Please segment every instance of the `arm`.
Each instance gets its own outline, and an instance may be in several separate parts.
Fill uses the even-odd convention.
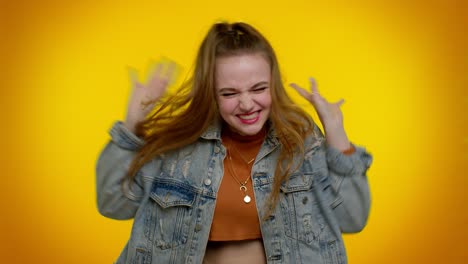
[[[332,197],[330,205],[343,233],[344,232],[359,232],[365,227],[368,218],[370,206],[370,195],[366,172],[372,161],[372,157],[363,148],[355,147],[355,152],[350,155],[345,155],[339,150],[331,146],[327,146],[326,155],[331,185],[331,189]]]
[[[370,207],[370,196],[366,173],[372,161],[372,157],[363,148],[353,146],[354,153],[348,155],[329,144],[318,127],[314,126],[314,136],[306,139],[306,158],[311,167],[320,172],[317,182],[318,186],[317,190],[323,205],[329,209],[333,218],[340,227],[341,232],[350,233],[361,231],[366,225]]]
[[[138,150],[144,145],[144,142],[134,134],[136,130],[136,125],[145,119],[159,99],[165,92],[169,83],[173,76],[175,65],[174,63],[170,63],[158,62],[148,80],[145,86],[130,75],[133,88],[129,102],[125,122],[117,122],[110,131],[111,140],[101,153],[97,162],[96,173],[97,202],[99,212],[104,216],[117,219],[128,219],[133,218],[139,206],[139,202],[144,193],[143,181],[140,170],[136,175],[133,182],[129,183],[126,178],[129,166]]]
[[[327,197],[333,212],[342,232],[358,232],[362,230],[366,224],[369,212],[370,204],[370,196],[366,173],[372,161],[372,157],[362,148],[353,146],[348,139],[343,124],[343,116],[340,107],[344,101],[341,100],[335,103],[330,103],[318,93],[315,80],[311,78],[311,93],[295,84],[291,84],[300,94],[312,104],[316,111],[324,128],[326,140],[321,142],[321,148],[326,154],[326,161],[328,168],[329,176],[324,185],[331,185],[331,199],[327,193]],[[315,126],[315,134],[323,138],[321,131]]]
[[[99,212],[106,217],[117,219],[130,219],[134,216],[139,205],[139,200],[143,193],[143,183],[138,173],[133,184],[122,184],[126,176],[129,165],[137,151],[143,144],[143,141],[131,133],[121,122],[115,123],[110,131],[111,139],[107,144],[101,153],[98,159],[96,169],[96,180],[97,202]]]

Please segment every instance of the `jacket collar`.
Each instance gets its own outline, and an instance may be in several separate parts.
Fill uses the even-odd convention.
[[[202,133],[200,137],[204,139],[211,140],[221,140],[221,136],[222,122],[220,118],[217,118],[206,130],[206,131]],[[279,141],[277,137],[276,132],[273,127],[273,126],[269,120],[267,121],[268,131],[266,137],[265,142],[272,146],[275,146],[279,144]]]
[[[211,140],[221,140],[221,132],[222,124],[220,119],[218,117],[201,135],[200,137],[204,139]]]

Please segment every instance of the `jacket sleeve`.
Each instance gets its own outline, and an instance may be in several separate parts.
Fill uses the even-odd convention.
[[[317,126],[315,126],[313,139],[309,146],[311,152],[316,153],[321,153],[311,162],[318,162],[322,164],[318,167],[326,166],[326,172],[318,182],[323,190],[322,197],[327,206],[331,208],[333,218],[336,220],[342,232],[347,233],[352,233],[361,231],[366,225],[370,207],[370,193],[366,173],[372,162],[372,157],[364,148],[353,145],[355,149],[354,153],[346,155],[339,150],[327,144],[323,134]]]
[[[366,173],[372,161],[372,156],[363,148],[355,146],[356,151],[350,155],[346,155],[342,153],[337,149],[330,146],[326,146],[326,157],[330,180],[332,198],[331,203],[332,210],[340,226],[342,232],[348,233],[359,232],[365,227],[368,218],[370,206],[370,193]]]
[[[113,126],[110,131],[111,140],[107,144],[101,153],[97,161],[96,170],[96,180],[97,202],[98,210],[102,215],[110,218],[123,220],[133,218],[139,206],[139,201],[143,194],[143,185],[140,173],[137,173],[134,181],[131,185],[126,181],[124,182],[128,169],[129,165],[139,148],[143,146],[144,142],[124,127],[123,122],[116,122]]]

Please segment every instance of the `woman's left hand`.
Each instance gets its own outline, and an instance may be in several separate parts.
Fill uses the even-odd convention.
[[[326,138],[329,144],[341,150],[348,150],[351,146],[344,130],[343,121],[343,115],[340,107],[344,103],[343,99],[333,103],[328,102],[326,99],[319,94],[316,83],[314,78],[310,78],[311,88],[310,87],[311,92],[306,91],[306,90],[293,82],[289,85],[296,90],[301,96],[311,103],[317,113],[325,131]]]

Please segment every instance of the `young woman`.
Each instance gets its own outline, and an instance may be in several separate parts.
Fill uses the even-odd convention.
[[[340,102],[330,103],[319,94],[315,82],[311,78],[311,93],[294,84],[290,85],[313,105],[325,130],[325,137],[309,116],[292,102],[285,92],[274,51],[266,39],[253,27],[244,23],[218,23],[213,25],[200,46],[192,78],[173,96],[163,96],[173,70],[173,65],[160,64],[147,84],[135,83],[125,122],[116,122],[110,131],[111,139],[101,154],[97,166],[97,197],[100,214],[115,219],[134,219],[131,237],[116,263],[347,263],[341,232],[359,232],[366,224],[370,203],[366,173],[372,158],[365,150],[350,143],[344,130]]]

